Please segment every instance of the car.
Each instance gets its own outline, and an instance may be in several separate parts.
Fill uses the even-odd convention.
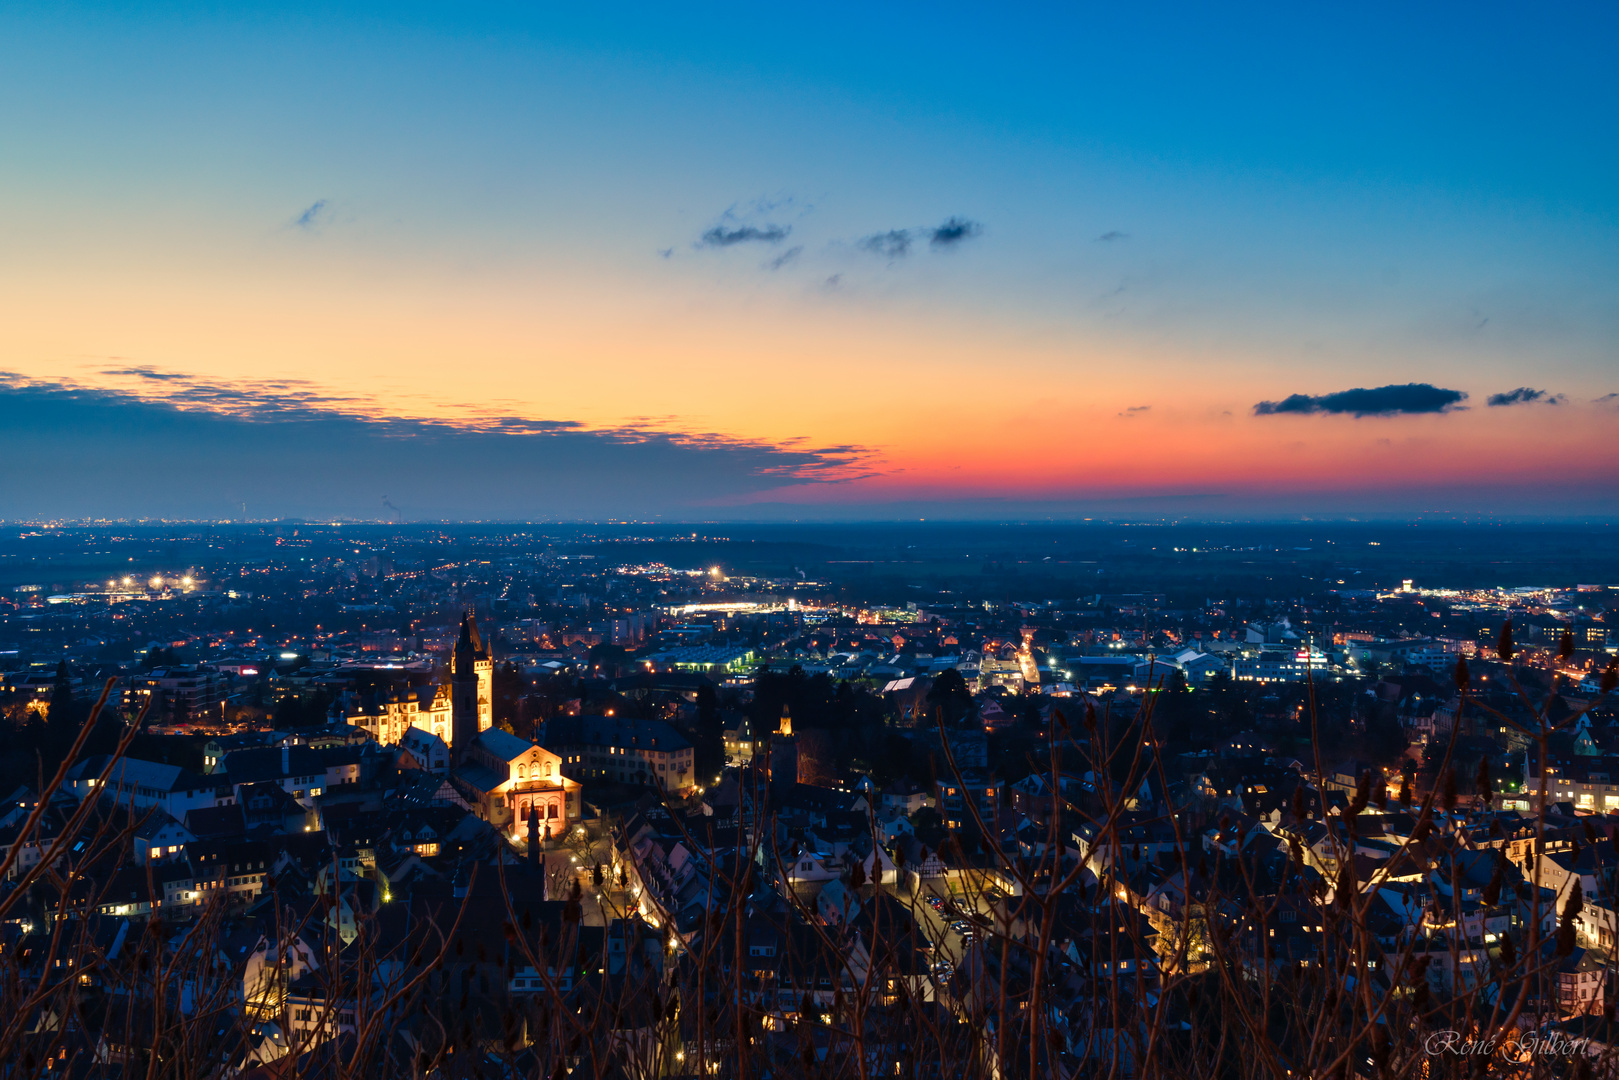
[[[936,896],[930,896],[925,899],[927,904],[936,910],[942,910],[943,905],[942,899]]]
[[[947,960],[940,960],[934,964],[932,969],[935,975],[942,978],[949,978],[954,972],[954,966]]]

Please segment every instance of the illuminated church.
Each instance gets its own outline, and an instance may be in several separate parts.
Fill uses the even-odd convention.
[[[384,745],[398,745],[412,726],[432,733],[449,745],[450,781],[484,820],[500,828],[520,830],[534,815],[541,838],[560,836],[570,821],[577,821],[581,812],[581,784],[561,776],[562,757],[493,725],[493,659],[470,610],[463,617],[446,684],[391,692],[387,697],[345,710],[345,721],[365,730]]]
[[[453,656],[450,686],[452,783],[475,808],[482,818],[498,828],[520,829],[534,819],[534,833],[544,840],[559,837],[580,814],[581,784],[562,776],[562,757],[535,744],[493,726],[493,661],[481,638],[474,615],[465,614]]]

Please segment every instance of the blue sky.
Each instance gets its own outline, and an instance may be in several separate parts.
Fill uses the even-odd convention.
[[[128,395],[132,411],[163,404],[160,381],[106,376],[131,365],[242,390],[296,383],[362,407],[373,423],[474,422],[495,414],[581,426],[610,449],[628,427],[786,452],[860,446],[858,467],[776,490],[719,458],[690,461],[691,501],[659,504],[661,513],[713,514],[716,500],[828,507],[1013,497],[1067,505],[1185,490],[1187,460],[1219,457],[1190,481],[1269,514],[1303,497],[1375,500],[1408,481],[1407,505],[1529,512],[1516,491],[1556,478],[1600,487],[1619,476],[1610,438],[1619,333],[1614,10],[1611,6],[825,6],[803,11],[741,7],[462,5],[18,5],[0,20],[0,358],[27,383]],[[1445,417],[1254,416],[1256,402],[1410,382],[1466,393],[1469,405]],[[1524,386],[1546,391],[1539,404],[1493,409],[1485,399]],[[1523,448],[1499,477],[1477,464],[1501,443]],[[928,242],[950,220],[975,226],[959,245]],[[717,226],[765,239],[704,245]],[[903,254],[871,241],[901,234]]]

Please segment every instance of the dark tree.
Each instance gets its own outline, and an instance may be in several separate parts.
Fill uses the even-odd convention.
[[[88,714],[88,706],[76,698],[72,691],[71,678],[64,659],[58,663],[48,708],[41,748],[44,768],[47,776],[53,773],[70,751]]]
[[[694,772],[701,782],[708,783],[712,777],[719,775],[724,763],[723,720],[717,694],[713,685],[706,681],[699,685],[696,697],[697,715],[694,732],[693,747]]]
[[[960,723],[972,706],[972,697],[960,672],[954,668],[948,668],[935,677],[927,693],[927,701],[931,713],[942,718],[945,724],[952,725]]]
[[[507,731],[515,732],[520,718],[520,702],[529,689],[529,681],[516,664],[509,661],[495,666],[492,679],[493,715],[495,725]]]

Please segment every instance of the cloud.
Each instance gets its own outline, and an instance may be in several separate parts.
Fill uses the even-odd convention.
[[[978,236],[982,231],[982,226],[977,222],[957,216],[952,216],[939,226],[929,230],[929,245],[936,249],[945,249],[954,247],[966,240]]]
[[[1499,407],[1540,402],[1553,405],[1563,404],[1565,397],[1560,394],[1549,394],[1545,391],[1526,387],[1520,387],[1507,392],[1492,394],[1486,399],[1489,407]]]
[[[1619,402],[1619,393],[1610,393],[1593,399],[1593,403],[1600,404],[1606,404]]]
[[[727,225],[722,223],[714,226],[703,233],[696,247],[721,248],[744,243],[779,243],[791,234],[791,226],[768,224],[763,226],[747,225]]]
[[[1095,238],[1096,242],[1111,243],[1123,240],[1129,239],[1131,234],[1116,230],[1111,230],[1100,235]]]
[[[766,269],[773,271],[779,270],[784,266],[791,262],[801,255],[804,249],[801,245],[796,245],[783,252],[778,256],[765,264]]]
[[[924,238],[933,250],[949,250],[982,233],[983,227],[979,222],[953,215],[939,226],[888,230],[863,237],[856,241],[856,248],[892,260],[903,258],[909,255],[914,244]]]
[[[102,371],[102,375],[112,377],[130,377],[159,382],[183,381],[187,378],[184,374],[172,372],[165,372],[145,366],[120,369],[113,369]]]
[[[653,420],[595,429],[573,421],[471,411],[465,419],[398,418],[376,401],[336,395],[297,381],[218,383],[181,375],[167,381],[136,374],[129,388],[34,379],[0,372],[0,408],[19,419],[0,427],[0,487],[0,519],[71,517],[220,519],[239,517],[244,499],[252,516],[379,517],[379,491],[418,517],[497,520],[594,519],[616,516],[688,515],[767,492],[843,480],[870,470],[864,448],[741,439]],[[153,484],[152,476],[185,476],[182,484]]]
[[[870,235],[858,240],[856,246],[862,250],[893,260],[904,257],[909,254],[913,241],[912,232],[908,230],[888,230],[890,231]]]
[[[1411,383],[1373,388],[1358,388],[1317,396],[1294,394],[1280,401],[1261,401],[1252,408],[1255,415],[1305,414],[1350,414],[1356,417],[1443,413],[1452,411],[1468,396],[1465,392],[1441,388],[1425,383]]]
[[[1128,406],[1124,411],[1117,414],[1118,416],[1127,418],[1137,416],[1151,410],[1152,405]]]
[[[313,231],[329,219],[328,206],[328,200],[323,198],[316,201],[300,213],[292,222],[293,227],[308,231]]]

